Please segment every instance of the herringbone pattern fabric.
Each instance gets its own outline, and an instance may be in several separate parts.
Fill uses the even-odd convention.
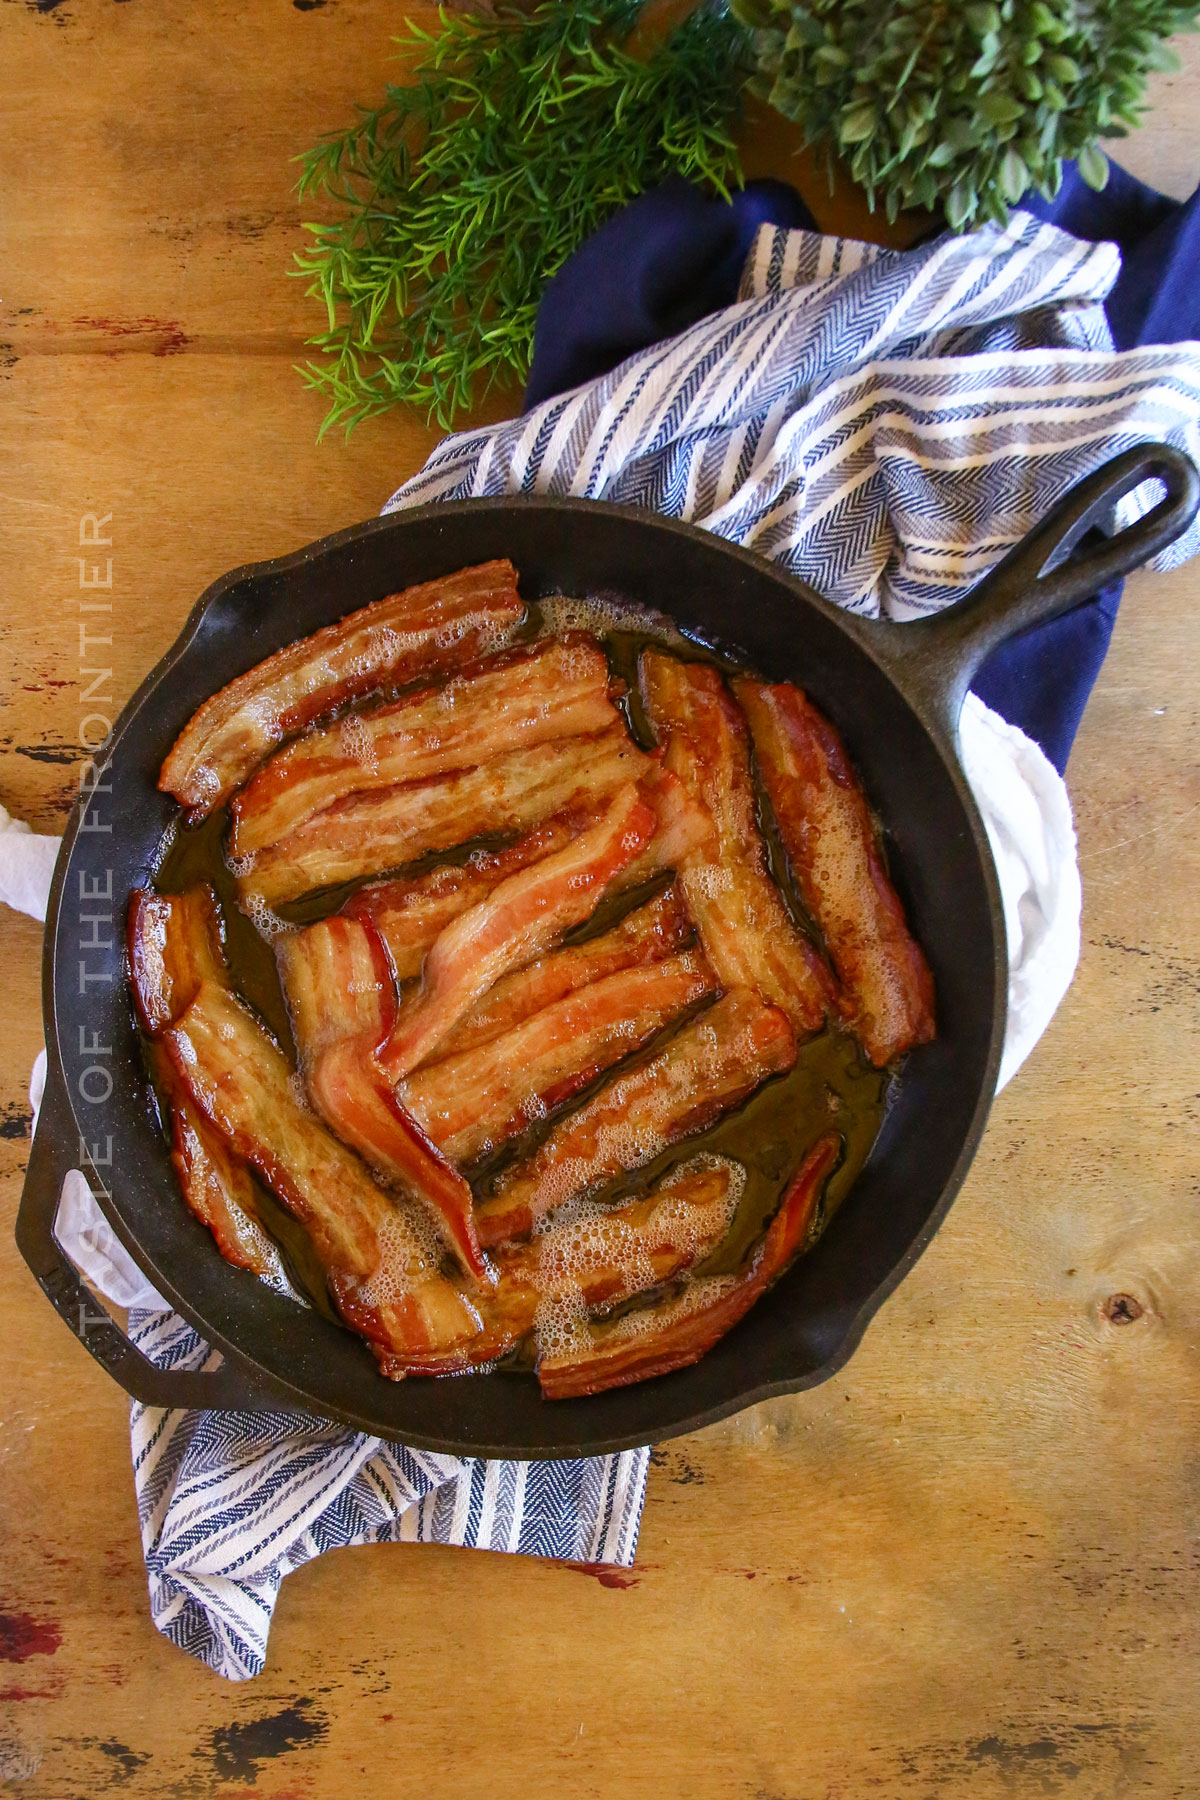
[[[135,1407],[131,1410],[134,1471],[153,1618],[166,1637],[229,1679],[246,1679],[262,1670],[276,1596],[283,1576],[329,1549],[374,1542],[433,1542],[515,1553],[629,1565],[634,1558],[650,1451],[558,1462],[486,1462],[419,1451],[287,1411],[228,1414]],[[130,1317],[130,1335],[142,1351],[164,1367],[200,1369],[215,1360],[199,1336],[174,1313],[141,1313]]]

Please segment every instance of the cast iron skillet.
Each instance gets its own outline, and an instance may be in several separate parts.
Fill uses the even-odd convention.
[[[226,1408],[284,1404],[433,1450],[498,1457],[560,1457],[642,1445],[699,1427],[763,1398],[820,1383],[845,1363],[871,1316],[928,1244],[960,1187],[983,1130],[1000,1060],[1005,1021],[1006,955],[1000,896],[983,827],[955,755],[957,717],[972,674],[990,648],[1025,627],[1058,614],[1161,550],[1184,530],[1200,505],[1200,482],[1191,463],[1168,447],[1127,451],[1084,482],[955,610],[902,627],[850,617],[762,560],[702,531],[638,511],[575,500],[509,498],[430,507],[357,525],[292,556],[229,573],[199,601],[179,639],[122,712],[100,773],[73,811],[56,870],[45,939],[44,1010],[50,1072],[17,1222],[17,1243],[44,1291],[89,1351],[131,1395],[151,1405]],[[820,1243],[696,1367],[589,1399],[544,1402],[533,1379],[504,1373],[394,1384],[380,1377],[363,1342],[227,1264],[181,1202],[163,1140],[149,1111],[126,981],[122,928],[129,889],[146,880],[175,803],[155,788],[160,761],[196,705],[251,664],[342,614],[408,584],[502,555],[516,563],[525,595],[613,591],[671,614],[686,631],[733,648],[770,679],[797,679],[841,730],[886,829],[893,875],[937,980],[939,1038],[911,1055],[872,1157]],[[114,1231],[150,1279],[225,1359],[214,1373],[157,1369],[96,1306],[55,1240],[53,1223],[64,1174],[82,1166]],[[1165,483],[1166,497],[1136,525],[1057,564],[1120,496],[1151,475]]]

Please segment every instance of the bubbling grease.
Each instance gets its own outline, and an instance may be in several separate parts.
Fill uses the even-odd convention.
[[[249,892],[244,894],[241,903],[242,909],[262,938],[271,944],[279,937],[295,930],[295,926],[280,918],[258,894]],[[232,860],[230,866],[235,876],[248,873],[253,859],[236,859],[246,867],[240,870],[234,867]]]
[[[702,1153],[676,1165],[650,1197],[654,1204],[644,1224],[637,1226],[594,1199],[578,1195],[553,1216],[540,1222],[534,1236],[538,1251],[537,1279],[541,1297],[533,1324],[538,1357],[551,1359],[576,1353],[587,1347],[592,1316],[584,1294],[589,1277],[611,1273],[620,1284],[611,1304],[655,1288],[660,1282],[650,1251],[652,1245],[670,1245],[684,1266],[698,1262],[721,1241],[730,1227],[745,1186],[746,1170],[739,1162],[713,1153]],[[689,1197],[689,1184],[704,1174],[725,1179],[696,1198]]]
[[[538,602],[546,635],[554,636],[572,633],[586,633],[600,640],[614,632],[647,633],[676,649],[687,650],[690,646],[671,619],[651,609],[633,605],[618,595],[602,595],[586,597],[551,595]]]
[[[418,1207],[401,1202],[392,1202],[375,1232],[379,1258],[375,1267],[359,1286],[358,1294],[363,1302],[381,1311],[400,1304],[413,1294],[422,1281],[436,1275],[442,1251],[432,1226]]]

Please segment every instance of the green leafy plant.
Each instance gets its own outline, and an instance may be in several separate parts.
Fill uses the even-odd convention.
[[[688,18],[643,61],[624,46],[640,12],[639,0],[545,0],[531,11],[487,16],[444,13],[436,34],[413,27],[398,41],[412,85],[388,85],[384,102],[304,156],[300,193],[330,198],[342,212],[335,222],[307,224],[313,242],[297,264],[327,308],[328,329],[308,342],[324,356],[301,371],[330,402],[322,431],[339,422],[347,428],[399,402],[417,406],[447,426],[494,384],[528,372],[537,302],[545,282],[589,233],[634,195],[676,173],[727,194],[742,178],[731,131],[747,69],[745,32],[726,13],[705,7]]]
[[[941,208],[953,230],[1007,218],[1010,207],[1029,187],[1051,197],[1061,184],[1063,160],[1076,156],[1081,176],[1094,188],[1104,187],[1109,167],[1096,138],[1123,135],[1140,119],[1147,70],[1180,66],[1164,38],[1195,23],[1200,0],[731,0],[734,13],[753,30],[758,73],[752,90],[803,128],[807,142],[825,144],[831,166],[841,159],[874,205],[881,201],[890,220],[907,207]]]

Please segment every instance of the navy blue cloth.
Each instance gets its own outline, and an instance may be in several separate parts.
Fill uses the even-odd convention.
[[[725,204],[677,178],[633,201],[588,239],[545,288],[537,319],[532,370],[524,401],[527,407],[605,373],[634,352],[679,332],[710,312],[733,303],[745,258],[760,223],[816,229],[809,210],[791,187],[779,181],[754,181]],[[1118,242],[1123,270],[1105,306],[1117,348],[1200,337],[1200,192],[1185,204],[1163,197],[1114,165],[1106,189],[1096,194],[1070,165],[1054,201],[1029,196],[1022,204],[1032,213],[1085,240]],[[1117,583],[1056,620],[1022,633],[988,657],[972,685],[981,699],[1032,737],[1062,773],[1111,637],[1122,589]]]
[[[732,304],[753,239],[762,223],[816,230],[815,220],[793,188],[774,179],[750,182],[726,204],[677,177],[635,199],[597,230],[546,285],[537,316],[532,366],[524,398],[525,409],[605,373],[637,351],[680,332],[712,312]]]

